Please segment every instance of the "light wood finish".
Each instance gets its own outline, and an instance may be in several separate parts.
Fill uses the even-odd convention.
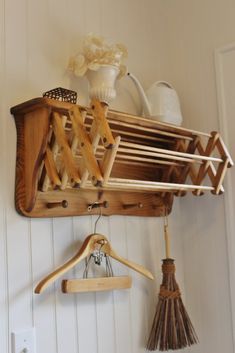
[[[163,130],[164,131],[170,131],[175,132],[180,135],[181,133],[185,136],[190,136],[197,135],[206,137],[210,137],[210,134],[208,133],[203,132],[185,128],[179,126],[166,123],[140,116],[137,116],[123,112],[115,111],[111,111],[110,114],[110,118],[117,120],[121,119],[129,123],[134,124],[145,127],[148,126]]]
[[[162,136],[171,137],[178,139],[183,139],[191,141],[192,139],[192,137],[174,133],[157,129],[149,128],[150,127],[145,127],[145,131],[148,132],[154,133]],[[116,121],[111,119],[108,120],[110,124],[117,125],[120,127],[134,128],[133,127],[133,125],[125,122]],[[142,131],[144,127],[136,125],[135,128],[137,130]]]
[[[83,157],[83,161],[85,165],[91,176],[91,179],[94,185],[101,185],[103,180],[103,178],[100,169],[93,153],[92,145],[89,137],[87,134],[83,125],[83,121],[79,108],[75,106],[69,110],[69,115],[72,122],[73,128],[76,135],[79,141],[79,145],[81,153]]]
[[[39,294],[47,287],[57,279],[87,257],[97,249],[102,249],[102,252],[113,258],[124,265],[136,271],[149,279],[153,279],[153,275],[146,269],[142,266],[138,264],[132,262],[119,256],[112,248],[109,242],[105,236],[101,234],[95,233],[88,236],[83,243],[76,255],[69,260],[64,264],[48,275],[39,282],[35,289],[35,293]],[[102,248],[100,247],[102,243]]]
[[[108,176],[111,172],[112,166],[109,162],[109,170],[105,173],[104,163],[107,163],[107,160],[112,160],[112,164],[114,163],[114,159],[116,155],[118,145],[116,144],[106,118],[108,110],[108,106],[105,104],[100,102],[96,99],[93,99],[91,103],[94,118],[90,130],[90,134],[89,134],[92,144],[93,153],[95,154],[97,148],[99,143],[100,138],[101,138],[104,148],[113,150],[111,152],[107,151],[104,154],[102,165],[101,169],[102,169],[104,177],[104,184],[107,180]],[[87,181],[89,176],[89,172],[88,169],[85,169],[82,178],[81,187],[85,187]]]
[[[156,148],[142,145],[141,146],[137,144],[126,142],[121,142],[120,145],[128,147],[133,148],[133,152],[140,149],[143,151],[149,151],[154,153],[158,153],[162,154],[157,156],[167,155],[171,156],[182,157],[182,161],[194,161],[192,162],[199,161],[206,161],[219,162],[223,162],[223,159],[219,158],[211,157],[207,157],[207,155],[203,156],[195,154],[189,153],[184,153],[176,151],[170,150],[165,150],[160,148]],[[168,156],[164,157],[167,158],[167,157]]]
[[[230,164],[230,160],[227,157],[224,163],[225,164],[220,164],[220,166],[218,168],[216,176],[215,175],[214,190],[211,192],[214,193],[217,195],[221,192],[221,186],[225,176],[226,171]]]
[[[198,196],[208,191],[217,195],[224,191],[222,184],[227,170],[234,163],[219,133],[213,132],[209,134],[183,128],[120,112],[108,111],[108,106],[94,100],[91,108],[83,108],[77,105],[43,98],[30,101],[15,107],[11,110],[15,117],[17,128],[18,147],[17,158],[20,162],[17,166],[16,198],[17,208],[22,215],[37,217],[48,215],[53,216],[84,214],[88,214],[86,205],[98,200],[102,200],[106,194],[113,209],[107,209],[105,214],[125,214],[161,216],[164,205],[171,209],[172,199],[166,197],[170,193],[179,196],[183,196],[189,191]],[[55,200],[67,199],[69,205],[66,210],[55,209],[49,212],[45,209],[47,202],[54,202],[55,195],[53,189],[58,186],[64,190],[66,197],[60,194],[61,190],[57,191],[59,196]],[[32,142],[30,134],[32,129],[38,130],[36,125],[40,125],[41,132],[36,139],[38,152],[29,151],[28,139]],[[123,209],[124,204],[138,204],[143,203],[144,207],[140,209],[134,207],[127,210]],[[74,202],[73,191],[77,197],[81,202],[81,206]],[[156,207],[154,198],[162,201]],[[39,192],[42,184],[45,196]],[[150,202],[147,206],[144,201],[147,197]],[[37,161],[37,152],[41,155]],[[25,182],[29,187],[25,188]],[[123,195],[120,202],[120,194]]]
[[[127,289],[131,288],[132,284],[132,278],[128,276],[119,276],[117,277],[109,277],[93,278],[77,279],[63,280],[61,286],[62,292],[65,293],[79,293],[84,292],[105,291],[116,290]]]
[[[77,166],[75,164],[70,147],[68,143],[68,140],[63,128],[62,121],[60,114],[54,111],[53,116],[53,129],[58,143],[60,147],[61,153],[63,158],[63,162],[68,173],[70,177],[75,183],[79,184],[81,182]]]
[[[102,202],[107,201],[109,206],[102,209],[102,216],[109,216],[113,214],[120,215],[150,216],[157,217],[164,215],[165,204],[167,204],[170,212],[171,210],[173,199],[173,194],[168,192],[165,197],[161,197],[159,192],[143,191],[138,189],[130,191],[129,187],[120,192],[120,190],[108,190],[106,189],[99,192],[93,185],[89,188],[83,189],[67,189],[63,191],[57,190],[53,190],[47,193],[39,191],[37,197],[34,209],[28,213],[24,213],[25,216],[38,218],[41,217],[59,217],[83,215],[97,215],[100,213],[99,208],[88,211],[88,205],[97,201],[98,200]],[[57,207],[56,209],[47,209],[47,203],[61,202],[61,200],[68,200],[68,208]],[[124,209],[123,204],[135,204],[139,202],[144,206],[141,208],[134,208]]]
[[[52,183],[54,189],[55,186],[59,186],[62,184],[57,171],[55,162],[53,156],[53,154],[49,147],[47,147],[46,152],[45,159],[44,159],[46,171],[49,178]]]
[[[22,214],[31,212],[34,208],[37,197],[38,189],[38,181],[40,166],[43,161],[47,145],[47,140],[49,132],[50,114],[52,110],[48,107],[38,107],[38,109],[30,110],[25,114],[23,120],[21,114],[15,114],[15,120],[17,131],[17,145],[16,168],[15,198],[17,211]],[[40,115],[40,124],[36,121]]]
[[[92,145],[92,150],[95,155],[95,153],[97,148],[100,140],[100,136],[96,122],[93,120],[92,124],[90,128],[90,132],[89,134]],[[89,172],[87,168],[84,168],[84,171],[82,175],[81,182],[81,187],[84,187],[89,177]],[[82,162],[81,160],[82,164],[84,164],[83,160]]]
[[[164,231],[165,247],[165,251],[166,257],[167,259],[171,258],[170,253],[170,242],[168,229],[168,225],[164,225]]]
[[[72,140],[71,147],[71,151],[73,156],[77,155],[76,154],[77,149],[79,141],[79,140],[76,135],[74,135]],[[63,172],[62,177],[62,183],[61,188],[63,191],[66,187],[68,183],[69,179],[68,172],[67,174],[66,168]],[[84,108],[82,111],[81,109],[81,114],[83,121],[84,122],[86,115],[86,111]],[[82,185],[82,179],[81,177],[81,181],[80,185]]]
[[[105,153],[103,159],[101,163],[101,168],[103,172],[104,178],[104,185],[106,185],[109,179],[112,169],[117,153],[120,143],[121,138],[122,137],[118,136],[115,138],[115,142],[114,145],[112,149],[108,149]]]
[[[93,114],[92,114],[94,118],[98,131],[99,135],[101,136],[102,142],[105,148],[111,148],[114,144],[114,139],[110,128],[106,118],[108,110],[108,105],[104,103],[99,102],[97,99],[92,99],[91,103],[91,107]]]
[[[180,189],[185,190],[189,189],[190,190],[195,190],[199,189],[204,190],[209,190],[213,191],[215,187],[209,186],[194,185],[182,184],[174,183],[156,182],[135,180],[125,179],[113,178],[109,178],[109,183],[107,187],[115,187],[115,185],[126,187],[132,188],[137,187],[142,188],[147,190],[149,188],[151,191],[155,189],[156,190],[160,189],[180,190]]]
[[[227,148],[224,143],[224,141],[223,141],[221,136],[219,136],[218,140],[217,147],[220,153],[224,160],[227,159],[228,159],[228,168],[232,167],[234,164],[234,163],[229,152],[228,152]]]
[[[49,174],[47,173],[43,179],[42,187],[42,191],[47,192],[50,187],[52,182],[53,182],[50,178]],[[55,162],[60,149],[56,139],[54,139],[52,147],[50,145],[50,147],[53,157],[55,165],[57,163]],[[48,144],[50,142],[53,137],[53,132],[52,125],[49,132],[48,140]],[[67,121],[67,116],[63,115],[62,118],[62,125],[64,129]],[[42,172],[43,170],[43,162],[42,164]],[[62,187],[62,185],[59,186]]]

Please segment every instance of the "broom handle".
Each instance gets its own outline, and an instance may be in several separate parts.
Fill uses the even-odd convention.
[[[165,246],[166,258],[169,259],[170,257],[170,245],[169,236],[168,229],[168,225],[164,225],[164,232],[165,242]]]

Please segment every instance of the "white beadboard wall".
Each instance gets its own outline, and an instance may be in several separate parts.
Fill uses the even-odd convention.
[[[159,1],[158,6],[158,15],[165,24],[164,35],[161,39],[160,48],[161,73],[165,79],[170,81],[177,90],[181,99],[184,116],[184,125],[193,128],[204,131],[220,130],[230,137],[230,143],[234,143],[234,122],[234,112],[231,108],[234,101],[234,89],[224,97],[217,97],[215,64],[214,59],[215,50],[235,42],[235,29],[234,22],[235,2],[228,0],[211,0],[197,1],[180,0],[176,1]],[[231,299],[234,307],[234,297],[230,297],[230,282],[234,287],[234,264],[231,273],[229,269],[228,253],[234,254],[234,249],[228,249],[228,239],[233,239],[234,235],[226,224],[225,205],[235,192],[227,187],[224,195],[217,197],[208,195],[197,198],[188,196],[181,199],[181,228],[184,241],[184,258],[186,302],[191,311],[201,344],[193,346],[189,351],[193,353],[233,353],[235,349],[234,344],[234,327],[232,327],[232,314]],[[225,110],[224,117],[224,126],[219,125],[218,99],[227,103],[221,108]],[[234,87],[234,78],[235,64],[233,55],[230,66],[231,76],[227,71],[227,77],[229,77],[230,87]],[[226,212],[234,218],[234,210],[230,209]],[[234,177],[233,170],[228,173]],[[235,152],[231,144],[230,151]],[[232,265],[234,259],[230,259]],[[222,76],[217,78],[222,80]],[[234,244],[230,240],[229,244]]]
[[[44,91],[59,86],[67,87],[78,91],[80,103],[88,103],[86,79],[74,79],[68,76],[65,69],[68,57],[78,49],[82,37],[89,32],[97,33],[126,44],[129,50],[128,66],[130,70],[138,76],[145,88],[158,79],[169,80],[176,88],[181,100],[185,126],[207,131],[219,129],[214,66],[214,49],[235,41],[234,16],[235,6],[232,0],[177,1],[155,0],[40,0],[0,0],[0,158],[2,165],[0,172],[0,353],[11,353],[10,332],[35,326],[37,335],[37,353],[143,353],[156,305],[157,294],[161,277],[161,259],[165,256],[162,231],[162,219],[114,216],[102,219],[97,228],[108,236],[117,252],[148,267],[156,276],[156,281],[150,282],[117,263],[113,264],[116,274],[132,273],[134,287],[129,291],[65,295],[60,292],[59,281],[40,296],[33,295],[33,288],[39,279],[73,255],[87,234],[92,232],[96,217],[84,217],[32,220],[19,216],[14,210],[14,186],[16,133],[13,119],[8,111],[10,107],[25,100],[41,95]],[[227,259],[227,250],[224,197],[205,196],[200,198],[190,197],[175,200],[170,222],[172,238],[172,256],[176,258],[177,278],[183,293],[185,303],[200,338],[200,344],[184,351],[195,353],[234,353],[229,282],[229,265]],[[141,112],[138,97],[131,82],[124,78],[117,85],[117,98],[111,107],[135,113]],[[82,272],[81,264],[67,276],[80,276]]]
[[[143,353],[156,305],[157,294],[161,277],[161,260],[164,256],[163,231],[162,219],[114,216],[109,218],[103,218],[98,225],[98,230],[108,236],[117,252],[149,268],[157,277],[156,281],[151,282],[132,272],[133,286],[131,290],[95,294],[65,295],[60,292],[59,281],[42,295],[33,295],[33,288],[42,277],[73,255],[85,237],[92,232],[96,217],[88,217],[30,220],[19,216],[14,209],[14,191],[16,134],[14,122],[9,112],[11,106],[40,95],[45,91],[58,86],[68,87],[77,89],[81,103],[87,103],[87,85],[84,79],[70,79],[65,69],[69,56],[77,50],[82,36],[90,32],[101,34],[126,44],[129,50],[129,66],[140,78],[145,86],[161,71],[157,59],[159,30],[155,15],[156,5],[154,0],[138,0],[66,0],[0,0],[0,91],[0,158],[2,166],[0,170],[0,353],[11,353],[11,332],[35,326],[37,338],[37,353]],[[172,254],[177,260],[177,277],[179,283],[184,293],[182,241],[179,222],[180,216],[179,202],[176,201],[174,211],[170,220],[172,232]],[[118,95],[113,107],[135,113],[139,108],[137,95],[128,79],[123,79],[117,86]],[[126,268],[115,263],[114,268],[116,273],[124,274],[129,272]],[[82,264],[68,274],[68,276],[80,276],[82,272]]]

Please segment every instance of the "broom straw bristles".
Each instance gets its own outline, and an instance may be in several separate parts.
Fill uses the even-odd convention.
[[[151,351],[159,349],[160,351],[175,350],[184,348],[198,342],[198,339],[190,319],[182,302],[180,290],[175,278],[175,267],[173,259],[164,259],[163,262],[162,269],[163,275],[162,284],[160,288],[159,299],[149,338],[147,344],[147,349]]]

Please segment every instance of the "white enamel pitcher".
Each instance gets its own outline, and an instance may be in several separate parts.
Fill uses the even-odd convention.
[[[143,112],[143,116],[150,117],[156,120],[177,125],[181,125],[183,120],[181,112],[179,99],[177,94],[173,87],[168,82],[162,81],[155,82],[147,91],[145,94],[143,88],[137,78],[133,74],[129,73],[127,74],[134,83],[137,89],[142,102]]]

